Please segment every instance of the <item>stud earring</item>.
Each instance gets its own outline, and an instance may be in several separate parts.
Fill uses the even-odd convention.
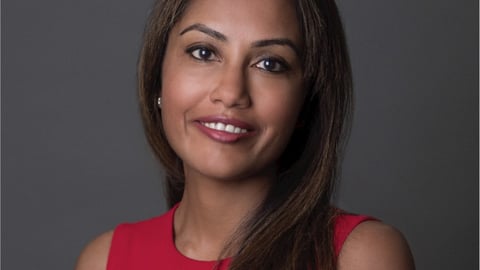
[[[158,97],[157,103],[159,108],[161,108],[161,97]]]

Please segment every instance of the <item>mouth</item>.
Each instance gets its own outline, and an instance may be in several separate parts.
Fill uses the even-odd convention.
[[[208,128],[219,131],[223,131],[228,133],[237,134],[243,134],[248,132],[248,130],[243,128],[238,127],[231,124],[225,124],[221,122],[200,122],[200,124]]]
[[[208,116],[197,119],[194,121],[199,129],[201,131],[210,138],[218,142],[225,143],[233,143],[238,141],[244,138],[249,137],[255,134],[255,128],[251,125],[243,121],[223,116]]]

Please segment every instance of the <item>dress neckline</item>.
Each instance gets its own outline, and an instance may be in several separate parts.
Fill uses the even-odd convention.
[[[175,258],[179,260],[192,265],[194,264],[200,267],[210,266],[213,267],[218,263],[220,267],[225,264],[229,264],[232,258],[223,259],[219,261],[215,260],[199,260],[188,257],[182,253],[178,250],[175,244],[174,216],[177,209],[180,203],[175,204],[167,213],[167,219],[171,229],[169,234],[168,243],[168,248],[172,252],[169,254],[174,254]],[[223,269],[222,267],[218,269]]]

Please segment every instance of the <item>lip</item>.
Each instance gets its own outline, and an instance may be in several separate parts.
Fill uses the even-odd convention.
[[[243,121],[237,119],[231,118],[221,115],[216,115],[214,116],[209,116],[198,118],[193,121],[197,128],[203,133],[215,141],[223,143],[233,143],[238,141],[243,138],[250,137],[256,133],[255,128],[250,124]],[[204,122],[211,122],[222,123],[226,125],[232,125],[248,131],[245,133],[229,133],[229,132],[212,129],[203,125]]]

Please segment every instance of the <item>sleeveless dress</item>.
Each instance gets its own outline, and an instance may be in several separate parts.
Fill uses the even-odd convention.
[[[215,261],[200,261],[189,258],[181,254],[176,248],[174,242],[173,221],[174,213],[178,204],[163,215],[135,223],[127,223],[121,224],[115,228],[110,249],[107,266],[107,270],[212,270],[219,263],[219,270],[226,270],[230,262],[229,258],[223,260],[219,262]],[[334,245],[336,257],[339,254],[343,244],[350,233],[356,226],[362,222],[369,220],[374,220],[372,217],[342,213],[337,218],[335,222]]]

